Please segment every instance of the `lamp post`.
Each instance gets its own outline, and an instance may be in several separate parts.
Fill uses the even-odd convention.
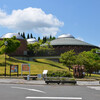
[[[5,51],[5,77],[6,75],[6,49]],[[8,42],[6,41],[4,43],[6,47],[8,44]]]

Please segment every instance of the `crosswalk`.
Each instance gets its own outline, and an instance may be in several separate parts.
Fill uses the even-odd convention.
[[[88,88],[96,90],[100,90],[100,86],[87,86]]]

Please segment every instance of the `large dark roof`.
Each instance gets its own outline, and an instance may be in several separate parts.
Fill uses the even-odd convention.
[[[50,41],[50,43],[52,46],[56,46],[67,45],[75,45],[88,46],[95,46],[93,45],[80,40],[76,39],[71,35],[67,34],[69,35],[64,35],[66,36],[62,35],[57,38],[57,39]],[[95,47],[97,47],[96,45]],[[45,45],[45,44],[44,43],[44,45]]]
[[[80,40],[73,38],[60,38],[56,39],[50,42],[51,45],[81,45],[94,46],[90,44]]]

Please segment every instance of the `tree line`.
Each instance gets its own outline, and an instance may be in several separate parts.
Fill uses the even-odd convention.
[[[49,37],[45,36],[42,37],[44,38],[37,37],[39,38],[36,40],[40,41],[38,40],[43,40],[43,43],[47,43],[45,42],[50,41],[56,39],[54,36],[50,35]],[[18,34],[22,36],[24,39],[28,39],[32,38],[36,39],[36,36],[35,38],[31,32],[30,34],[28,33],[26,37],[25,32],[22,33],[18,32]]]

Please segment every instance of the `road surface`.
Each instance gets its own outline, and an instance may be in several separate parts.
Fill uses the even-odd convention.
[[[75,86],[59,85],[32,85],[16,84],[0,84],[0,100],[100,100],[100,86]]]

